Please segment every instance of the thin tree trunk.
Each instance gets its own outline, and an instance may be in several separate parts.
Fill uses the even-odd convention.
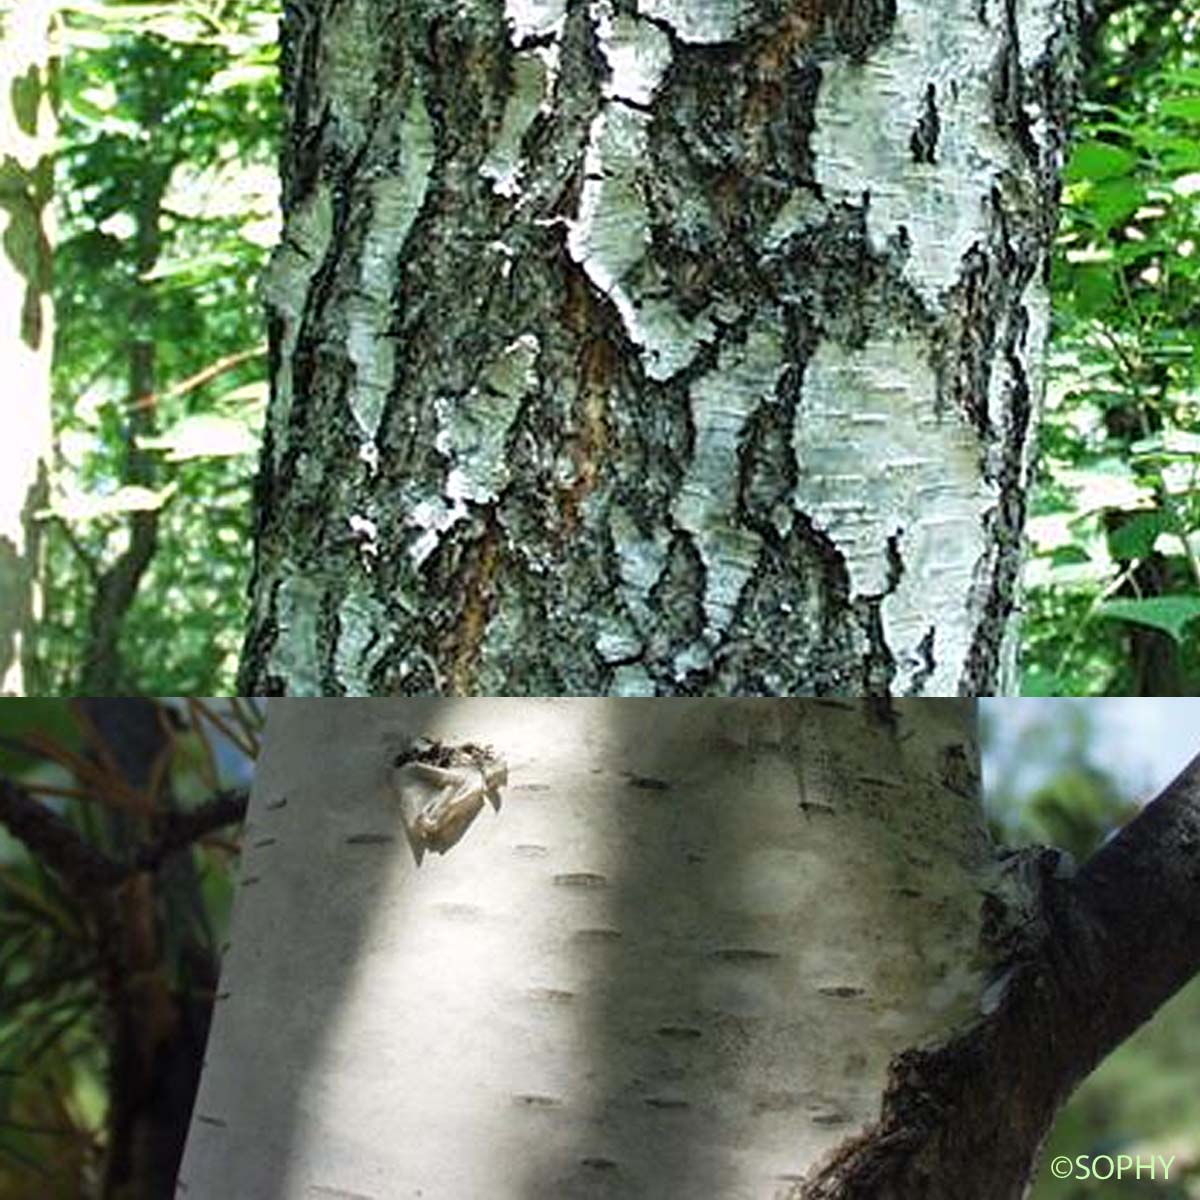
[[[105,1161],[99,1195],[105,1200],[159,1200],[170,1195],[180,1162],[208,1028],[217,967],[215,947],[191,855],[177,855],[146,869],[130,872],[119,886],[98,891],[94,898],[104,963],[102,977],[109,1027],[109,1079]],[[172,745],[166,710],[152,699],[107,699],[77,700],[78,710],[114,769],[135,791],[145,794]],[[108,844],[100,848],[116,863],[128,864],[139,841],[139,822],[126,811],[107,812]],[[176,810],[169,788],[160,785],[155,809],[161,820]]]
[[[261,472],[254,611],[239,684],[249,694],[984,694],[1009,686],[1015,640],[1012,618],[1046,319],[1045,268],[1076,26],[1073,0],[826,1],[644,0],[640,5],[478,0],[453,6],[310,0],[285,4],[285,237],[263,282],[272,332],[274,393]]]
[[[170,169],[160,165],[147,168],[139,183],[140,193],[134,209],[136,224],[135,242],[138,288],[133,307],[131,335],[127,344],[129,391],[122,484],[152,489],[157,474],[153,453],[139,446],[138,439],[156,431],[156,344],[150,336],[157,308],[157,282],[147,278],[160,258],[162,238],[162,202],[170,177]],[[97,574],[88,619],[88,632],[77,689],[82,695],[103,696],[125,692],[129,682],[122,641],[125,624],[158,546],[159,508],[133,510],[126,515],[124,545],[109,564]],[[143,123],[152,128],[156,114],[151,110]]]
[[[40,511],[47,505],[51,433],[50,371],[53,342],[53,311],[51,298],[53,159],[57,129],[51,74],[51,21],[58,5],[52,0],[23,0],[0,3],[0,94],[0,230],[4,234],[0,260],[0,336],[3,340],[4,383],[0,391],[0,426],[4,431],[4,466],[0,474],[0,695],[22,695],[39,691],[34,659],[34,634],[41,610]]]

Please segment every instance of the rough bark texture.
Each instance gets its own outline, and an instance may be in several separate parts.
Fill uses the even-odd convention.
[[[50,410],[50,372],[53,331],[51,294],[53,151],[58,122],[52,109],[50,23],[56,4],[51,0],[0,2],[0,257],[0,335],[5,376],[0,394],[0,426],[4,431],[3,467],[0,471],[0,695],[37,693],[39,681],[33,676],[32,638],[41,609],[39,512],[48,499],[47,476],[51,445]]]
[[[272,331],[274,392],[260,481],[257,571],[240,687],[255,694],[985,694],[1008,686],[1015,644],[1012,621],[1046,310],[1044,282],[1076,29],[1075,0],[640,0],[470,0],[461,4],[299,0],[285,5],[285,237],[263,282]]]

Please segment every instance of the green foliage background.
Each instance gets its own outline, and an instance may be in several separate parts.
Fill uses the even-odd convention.
[[[1200,693],[1200,505],[1196,486],[1200,463],[1200,380],[1200,20],[1195,7],[1146,1],[1105,5],[1090,43],[1086,98],[1065,178],[1060,235],[1052,278],[1053,326],[1048,399],[1030,531],[1035,553],[1027,577],[1023,694],[1035,695],[1179,695]]]
[[[121,584],[136,513],[157,513],[154,551],[115,622],[121,660],[112,692],[206,695],[231,692],[244,621],[252,526],[251,484],[266,396],[264,332],[254,282],[278,233],[275,160],[279,121],[275,5],[195,2],[159,4],[85,3],[62,8],[62,143],[58,181],[60,236],[56,252],[58,330],[54,384],[57,467],[42,645],[43,678],[33,684],[47,694],[79,694],[102,600]],[[152,348],[153,402],[138,393],[129,364],[139,342]]]
[[[181,1061],[196,1073],[204,1042],[194,1016],[211,1012],[216,968],[233,901],[236,827],[196,841],[156,872],[129,881],[103,898],[72,884],[0,825],[0,1200],[75,1200],[102,1195],[113,1109],[138,1094],[137,1073],[119,1049],[150,1033],[135,1030],[122,1040],[114,1010],[119,1000],[154,993],[170,1014],[159,1032],[179,1050],[153,1059],[160,1080],[170,1071],[177,1092]],[[65,836],[116,863],[126,863],[161,830],[167,815],[193,811],[221,789],[244,786],[252,774],[262,716],[250,701],[99,700],[130,735],[127,746],[111,745],[78,700],[0,700],[0,780],[17,782],[60,819]],[[157,715],[162,745],[155,760],[118,761],[144,734],[148,712]],[[134,941],[154,949],[135,983],[124,973]],[[190,1095],[157,1089],[155,1110],[190,1111]],[[144,788],[130,783],[143,768],[149,780]],[[119,1194],[153,1200],[141,1188]],[[139,714],[117,706],[144,705]]]

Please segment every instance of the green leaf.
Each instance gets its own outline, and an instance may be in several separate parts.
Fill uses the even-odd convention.
[[[1160,510],[1137,512],[1108,535],[1109,549],[1114,558],[1121,560],[1144,558],[1150,554],[1159,535],[1165,529],[1165,516]]]
[[[208,89],[214,93],[225,91],[242,86],[261,87],[273,81],[279,72],[276,65],[268,63],[253,64],[242,63],[218,72],[212,76]]]
[[[107,495],[92,495],[77,493],[56,499],[51,507],[38,513],[39,517],[56,516],[70,522],[82,522],[139,511],[155,511],[161,509],[179,489],[173,484],[157,491],[143,487],[130,485],[122,487]]]
[[[228,257],[223,253],[216,251],[206,255],[191,255],[175,258],[164,256],[153,268],[142,275],[141,279],[146,282],[153,282],[170,279],[178,283],[192,285],[212,278],[228,268]]]
[[[269,397],[269,384],[263,380],[236,387],[221,394],[217,402],[223,408],[230,410],[241,410],[264,409]]]
[[[1103,411],[1127,405],[1130,401],[1128,392],[1122,388],[1095,387],[1068,391],[1063,397],[1076,407],[1086,404],[1094,405]]]
[[[45,762],[44,756],[36,751],[23,752],[18,744],[25,735],[35,732],[43,734],[59,745],[73,750],[78,748],[82,740],[79,726],[67,700],[59,699],[25,699],[19,704],[7,704],[0,706],[0,734],[4,735],[0,747],[0,771],[7,775],[22,775]]]
[[[1116,600],[1105,603],[1097,610],[1100,616],[1107,617],[1152,627],[1168,634],[1178,643],[1182,643],[1185,627],[1200,615],[1200,596],[1178,595],[1154,597],[1137,600]]]
[[[1070,181],[1086,179],[1098,181],[1130,174],[1137,162],[1137,156],[1130,151],[1107,142],[1093,140],[1080,143],[1075,149],[1064,173],[1066,179]]]
[[[1138,439],[1129,445],[1129,452],[1133,455],[1144,457],[1156,456],[1163,452],[1163,436],[1160,432],[1152,434],[1147,437]]]
[[[1076,495],[1076,521],[1098,511],[1113,508],[1134,509],[1145,506],[1152,499],[1149,487],[1133,473],[1128,462],[1119,455],[1109,455],[1081,468],[1064,468],[1058,472],[1059,480],[1073,489]]]
[[[1106,231],[1123,223],[1138,210],[1146,196],[1145,186],[1129,178],[1113,178],[1099,181],[1089,189],[1084,202],[1084,210],[1099,228]]]
[[[1078,694],[1055,672],[1042,667],[1032,666],[1022,674],[1020,690],[1021,696],[1057,696]]]
[[[1175,117],[1188,121],[1200,121],[1200,95],[1179,96],[1165,97],[1160,103],[1160,110],[1163,115]]]
[[[1115,290],[1115,280],[1112,270],[1107,266],[1095,263],[1072,265],[1069,275],[1070,285],[1074,293],[1075,306],[1081,316],[1094,316],[1108,307],[1112,303]]]
[[[1089,556],[1081,547],[1072,544],[1055,548],[1049,556],[1051,563],[1055,566],[1071,565],[1090,562]]]
[[[1176,428],[1169,428],[1162,432],[1153,434],[1146,438],[1139,439],[1131,444],[1129,448],[1131,455],[1138,457],[1165,457],[1188,458],[1200,456],[1200,434]]]
[[[1179,67],[1173,66],[1165,69],[1162,73],[1162,77],[1165,82],[1184,87],[1200,87],[1200,67]]]

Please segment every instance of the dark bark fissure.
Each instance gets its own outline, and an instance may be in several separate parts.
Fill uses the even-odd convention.
[[[932,83],[927,85],[924,109],[914,129],[910,143],[914,162],[932,165],[936,162],[937,144],[940,128],[940,120],[937,109],[936,86]]]
[[[983,614],[968,656],[961,694],[986,694],[997,675],[1005,630],[1018,595],[1020,560],[1019,550],[1026,514],[1026,470],[1035,401],[1023,358],[1030,317],[1023,298],[1033,273],[1040,269],[1048,280],[1049,256],[1036,248],[1049,248],[1054,235],[1059,189],[1057,169],[1074,96],[1075,79],[1048,51],[1028,78],[1022,73],[1017,56],[1021,34],[1014,0],[1004,0],[1006,40],[999,59],[993,101],[998,126],[1010,129],[1026,158],[1037,190],[1031,195],[1013,179],[1007,196],[998,188],[992,196],[992,232],[987,249],[973,248],[974,269],[964,278],[961,299],[948,322],[950,357],[957,360],[958,379],[949,383],[959,402],[966,404],[985,438],[990,432],[985,407],[990,381],[990,366],[999,340],[1001,361],[1007,372],[999,453],[984,472],[998,487],[998,503],[986,519],[992,553],[979,578],[984,595]],[[1067,57],[1074,46],[1081,18],[1080,11],[1064,4],[1058,54]],[[1047,147],[1039,148],[1030,131],[1028,112],[1043,112],[1051,130],[1059,131]],[[973,292],[978,285],[988,296],[980,307]],[[972,381],[963,391],[964,376]]]

